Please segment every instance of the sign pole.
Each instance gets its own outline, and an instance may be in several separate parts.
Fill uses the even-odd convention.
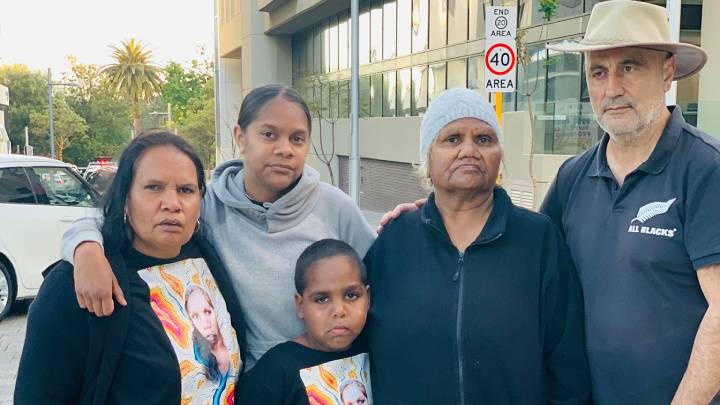
[[[503,93],[497,92],[495,94],[495,105],[498,124],[502,129],[502,118],[503,108],[502,104],[503,100]]]

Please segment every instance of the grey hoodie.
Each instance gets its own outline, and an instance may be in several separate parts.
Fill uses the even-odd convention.
[[[247,371],[268,350],[277,344],[290,340],[304,332],[304,326],[297,317],[294,304],[294,265],[301,252],[311,243],[324,238],[340,239],[353,246],[362,258],[375,238],[375,234],[356,205],[340,190],[320,181],[318,171],[306,165],[302,177],[294,188],[266,208],[261,207],[251,201],[245,193],[242,161],[236,160],[226,162],[216,168],[203,202],[202,221],[204,234],[215,247],[229,272],[247,323]],[[94,241],[103,244],[96,219],[88,217],[76,221],[63,237],[62,253],[65,260],[71,261],[75,247],[83,241]]]

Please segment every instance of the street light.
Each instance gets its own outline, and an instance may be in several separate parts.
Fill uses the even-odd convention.
[[[48,68],[48,94],[49,116],[49,126],[51,149],[51,158],[56,159],[55,143],[54,124],[53,101],[53,86],[62,86],[79,87],[79,84],[73,83],[53,82],[52,79],[51,68]]]

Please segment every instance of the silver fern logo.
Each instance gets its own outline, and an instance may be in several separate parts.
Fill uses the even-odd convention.
[[[638,211],[637,215],[631,222],[639,221],[640,223],[644,223],[648,220],[656,216],[667,213],[672,204],[676,201],[676,197],[664,202],[655,202],[647,204],[641,207]]]
[[[642,224],[654,217],[667,213],[672,205],[676,201],[676,197],[666,201],[653,202],[640,207],[636,216],[636,217],[631,220],[631,223],[627,233],[635,233],[661,236],[670,238],[674,237],[677,230],[677,228],[670,229],[653,227],[636,225],[633,224],[637,222]]]

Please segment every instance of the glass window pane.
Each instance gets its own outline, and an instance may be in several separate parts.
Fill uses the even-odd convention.
[[[328,116],[329,119],[333,120],[338,118],[338,82],[330,82],[328,86],[329,88],[328,93],[329,97],[329,101],[328,103],[329,107]]]
[[[350,81],[340,81],[338,89],[339,105],[338,118],[349,118],[350,112]]]
[[[328,43],[329,51],[329,71],[337,71],[338,67],[339,55],[338,28],[337,21],[335,17],[331,17],[328,32],[329,39]]]
[[[21,168],[7,168],[5,169],[0,169],[0,203],[12,203],[35,204],[36,200],[29,181],[23,169]]]
[[[412,0],[397,0],[397,56],[402,56],[410,54],[412,51],[411,43],[412,21]]]
[[[528,55],[527,60],[528,65],[526,70],[521,63],[518,67],[518,81],[517,85],[519,98],[518,101],[518,110],[527,110],[527,94],[532,94],[533,105],[537,110],[536,104],[545,102],[545,83],[547,66],[546,63],[546,50],[544,44],[534,44],[527,47],[527,51]]]
[[[428,79],[428,70],[427,66],[417,66],[412,68],[412,96],[411,111],[413,116],[421,115],[426,111],[427,107]]]
[[[382,117],[383,95],[383,74],[376,74],[371,76],[370,89],[370,100],[371,104],[370,115],[372,117]]]
[[[448,2],[449,27],[448,32],[448,43],[452,44],[465,41],[468,39],[468,0],[447,0]]]
[[[360,95],[360,102],[359,115],[362,117],[369,117],[370,115],[371,94],[370,83],[370,76],[359,77]]]
[[[382,60],[383,30],[383,0],[373,0],[371,14],[371,28],[370,39],[371,43],[370,56],[370,63]]]
[[[315,26],[314,31],[314,73],[317,74],[326,73],[322,70],[325,66],[325,48],[324,44],[325,36],[325,31],[323,28],[322,24]]]
[[[38,190],[38,200],[40,204],[92,207],[94,203],[94,195],[91,191],[88,185],[80,181],[80,179],[68,169],[64,168],[49,167],[47,168],[32,168],[31,170],[37,177],[42,190]]]
[[[389,72],[383,73],[383,117],[392,117],[396,116],[396,93],[397,89],[396,76],[396,71]]]
[[[413,53],[420,52],[427,49],[428,41],[428,27],[429,23],[428,8],[428,0],[412,0],[412,49]]]
[[[432,49],[447,45],[447,19],[448,15],[447,10],[447,0],[430,0],[430,39],[429,48]]]
[[[447,88],[460,87],[466,87],[467,75],[467,71],[465,58],[460,60],[455,60],[448,62],[447,84]]]
[[[365,64],[369,63],[370,47],[370,10],[368,5],[362,5],[359,20],[359,64]],[[351,33],[351,29],[349,26],[350,31]]]
[[[433,99],[441,93],[446,89],[446,63],[440,63],[438,64],[430,65],[430,70],[428,82],[428,103],[431,103]]]
[[[348,18],[346,14],[341,14],[340,20],[338,25],[339,59],[338,66],[339,70],[349,69],[350,63],[350,26]]]
[[[604,0],[585,0],[584,3],[584,11],[589,13],[590,12],[591,12],[594,5]]]
[[[396,57],[396,23],[397,19],[396,10],[397,4],[395,0],[386,0],[383,9],[383,17],[384,21],[383,26],[383,59],[391,59]]]
[[[411,68],[405,68],[407,69],[402,69],[397,72],[397,107],[396,116],[411,116],[411,110],[412,89],[411,84]]]
[[[305,66],[301,75],[303,77],[311,75],[314,73],[314,33],[312,27],[304,33],[305,43],[305,47],[304,51],[305,55]]]
[[[292,79],[294,84],[300,76],[301,72],[303,49],[302,51],[303,43],[301,36],[297,34],[292,36],[292,43],[291,47],[292,57]]]
[[[471,89],[477,89],[481,90],[485,93],[484,74],[484,56],[479,56],[473,57],[467,59],[468,67],[468,77],[467,79],[468,85],[467,87]]]
[[[485,38],[485,16],[486,6],[491,5],[491,0],[469,0],[469,39],[473,40],[474,39]]]
[[[330,36],[329,25],[330,21],[328,20],[322,22],[321,25],[323,32],[323,73],[330,72],[330,68],[331,64],[330,57],[331,53],[330,48]]]

